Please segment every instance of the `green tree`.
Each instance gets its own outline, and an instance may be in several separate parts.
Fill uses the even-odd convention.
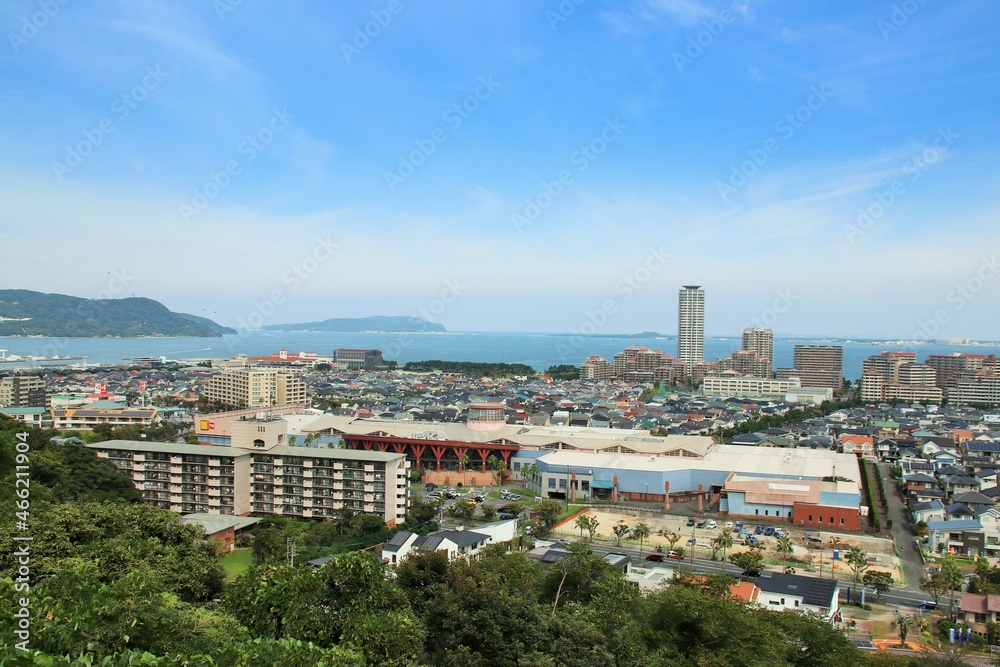
[[[588,524],[587,528],[590,540],[592,541],[601,522],[595,516],[591,516],[588,520]]]
[[[867,561],[868,555],[858,544],[850,547],[845,559],[848,565],[854,572],[854,582],[857,583],[861,574],[868,569],[869,565]]]
[[[731,531],[723,531],[716,539],[723,552],[723,563],[725,563],[728,549],[732,547],[734,542]]]
[[[946,593],[950,587],[942,572],[935,572],[928,577],[922,578],[919,584],[919,588],[930,596],[936,605],[940,596]]]
[[[730,558],[730,562],[741,568],[744,576],[749,576],[753,573],[759,571],[763,562],[763,548],[759,546],[754,546],[743,552],[736,553]]]
[[[780,557],[786,559],[794,553],[792,538],[786,535],[781,537],[777,541],[776,550]]]
[[[491,520],[495,518],[498,512],[496,506],[489,504],[485,503],[479,506],[484,518],[488,520]]]
[[[562,511],[562,505],[558,501],[552,500],[547,500],[535,505],[534,510],[535,520],[533,524],[533,534],[539,538],[543,538],[547,536],[555,526]]]
[[[901,642],[901,647],[906,648],[906,639],[910,631],[915,625],[915,620],[910,616],[902,613],[895,615],[891,623],[891,627],[898,632]]]
[[[590,524],[590,518],[584,514],[577,517],[574,523],[577,528],[579,528],[581,538],[582,540],[584,531],[589,530]]]
[[[964,582],[964,576],[961,568],[953,554],[947,554],[944,558],[940,560],[942,578],[948,587],[949,594],[950,610],[954,611],[955,598],[954,594],[956,590],[960,590]]]
[[[470,462],[470,458],[469,454],[465,451],[458,459],[458,461],[462,475],[463,484],[466,484],[466,468]]]
[[[487,459],[487,467],[491,469],[496,475],[499,480],[499,484],[502,485],[503,475],[506,465],[506,464],[501,458],[491,455]]]
[[[521,469],[522,477],[530,484],[532,489],[534,489],[535,483],[535,478],[540,475],[540,469],[534,462],[526,465],[522,465]]]
[[[611,528],[616,539],[616,546],[621,546],[621,541],[629,532],[629,526],[624,521],[620,520]]]
[[[609,565],[601,556],[595,555],[589,545],[578,542],[567,546],[568,554],[556,562],[543,577],[541,585],[542,600],[552,600],[552,614],[556,611],[561,600],[582,603],[590,602],[595,584],[603,576],[610,576],[612,571]]]
[[[631,528],[631,537],[640,541],[640,557],[642,554],[644,541],[649,538],[651,534],[651,530],[648,524],[644,522],[640,522]]]
[[[879,602],[882,594],[889,591],[893,583],[893,578],[891,574],[887,572],[877,571],[869,571],[864,573],[863,583],[875,589]]]

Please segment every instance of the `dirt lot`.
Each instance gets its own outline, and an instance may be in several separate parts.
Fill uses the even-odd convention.
[[[793,546],[792,559],[818,570],[822,559],[823,571],[829,572],[832,565],[837,572],[848,571],[846,564],[832,560],[833,551],[844,552],[857,543],[870,557],[876,559],[869,569],[897,573],[896,562],[891,540],[886,538],[859,534],[808,530],[785,523],[760,521],[760,525],[781,528],[792,538]],[[736,521],[725,517],[698,515],[689,517],[698,520],[715,520],[718,526],[715,530],[699,529],[687,526],[688,517],[671,514],[640,518],[630,515],[591,509],[587,516],[596,516],[599,522],[597,534],[605,538],[615,539],[612,529],[619,521],[631,526],[643,521],[650,526],[652,536],[644,543],[652,548],[659,546],[665,550],[669,549],[669,543],[664,535],[672,532],[682,536],[676,544],[691,548],[685,544],[693,535],[697,543],[696,554],[709,556],[712,550],[707,546],[721,531],[726,530],[726,521]],[[765,546],[765,558],[778,560],[777,537],[757,535],[757,539]],[[555,532],[559,534],[579,536],[580,532],[571,520],[557,527]],[[728,552],[735,553],[748,549],[742,543],[742,539],[734,535],[734,545]],[[752,533],[757,523],[744,522],[744,526]],[[807,531],[812,539],[820,542],[807,540]]]

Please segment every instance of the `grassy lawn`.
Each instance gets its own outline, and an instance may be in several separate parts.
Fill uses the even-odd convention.
[[[226,573],[226,577],[227,581],[231,581],[250,567],[252,563],[252,551],[249,547],[244,549],[237,549],[221,557],[220,561]]]

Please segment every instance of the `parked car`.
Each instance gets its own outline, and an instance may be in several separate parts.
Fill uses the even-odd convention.
[[[748,535],[745,541],[745,544],[749,546],[757,545],[759,542],[757,538],[753,535]]]
[[[436,491],[432,491],[425,496],[430,499],[435,499],[440,498],[442,494],[440,492]]]
[[[485,500],[485,496],[481,494],[476,494],[472,497],[476,503],[480,503],[484,501]]]
[[[774,531],[773,527],[769,526],[767,526],[764,531],[763,535],[766,536],[770,536],[774,535]]]
[[[653,562],[664,562],[664,555],[657,553],[653,553],[646,556],[645,560]]]
[[[786,535],[785,531],[779,528],[777,528],[773,531],[775,536],[780,538],[785,536]]]
[[[425,490],[429,492],[434,490],[438,488],[438,485],[433,483],[427,483],[425,486]]]
[[[763,534],[765,528],[761,525],[756,525],[754,532],[755,535],[759,535]]]
[[[511,494],[508,496],[508,500],[515,501],[519,500],[521,499],[521,495],[517,494]]]
[[[697,528],[701,529],[706,527],[706,521],[704,520],[699,520],[696,525]]]
[[[691,527],[695,525],[695,520],[692,518],[688,518],[686,525],[689,527]]]
[[[667,558],[672,559],[679,560],[683,557],[677,552],[672,550],[667,553]]]
[[[500,520],[506,520],[515,519],[514,515],[507,513],[501,513],[497,515]]]
[[[733,530],[734,527],[733,522],[729,521],[728,520],[725,524],[725,528],[728,530]]]
[[[710,529],[714,529],[717,528],[717,523],[713,520],[709,520],[706,524],[706,528]]]
[[[695,539],[693,538],[688,538],[687,542],[686,540],[686,545],[689,546],[691,546],[695,544]]]

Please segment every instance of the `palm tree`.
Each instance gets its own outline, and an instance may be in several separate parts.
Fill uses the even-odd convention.
[[[723,531],[717,539],[723,551],[723,564],[725,564],[727,555],[727,550],[733,546],[734,543],[731,531]]]
[[[794,551],[793,544],[791,538],[787,535],[778,539],[777,546],[777,550],[778,554],[787,557],[792,555]]]
[[[585,530],[589,530],[590,524],[590,519],[585,515],[580,514],[575,521],[575,525],[580,529],[581,540],[583,537],[583,533]]]
[[[504,462],[500,459],[493,455],[490,455],[487,459],[486,463],[489,468],[495,472],[499,473],[504,466]],[[501,476],[501,484],[502,482],[502,474]]]
[[[461,455],[458,460],[462,474],[463,484],[465,484],[466,478],[465,470],[470,461],[470,458],[467,452]]]
[[[642,554],[644,540],[650,538],[651,532],[649,525],[644,522],[640,522],[631,529],[632,537],[640,541],[640,557]]]
[[[854,583],[857,584],[859,577],[868,567],[866,552],[859,545],[853,545],[850,549],[845,559],[850,567],[855,571]]]
[[[540,469],[534,462],[521,467],[522,477],[529,481],[534,487],[534,478],[540,475]]]
[[[897,614],[891,623],[891,627],[896,630],[901,640],[901,647],[906,648],[906,638],[909,632],[915,625],[914,619],[910,616],[905,614]]]

